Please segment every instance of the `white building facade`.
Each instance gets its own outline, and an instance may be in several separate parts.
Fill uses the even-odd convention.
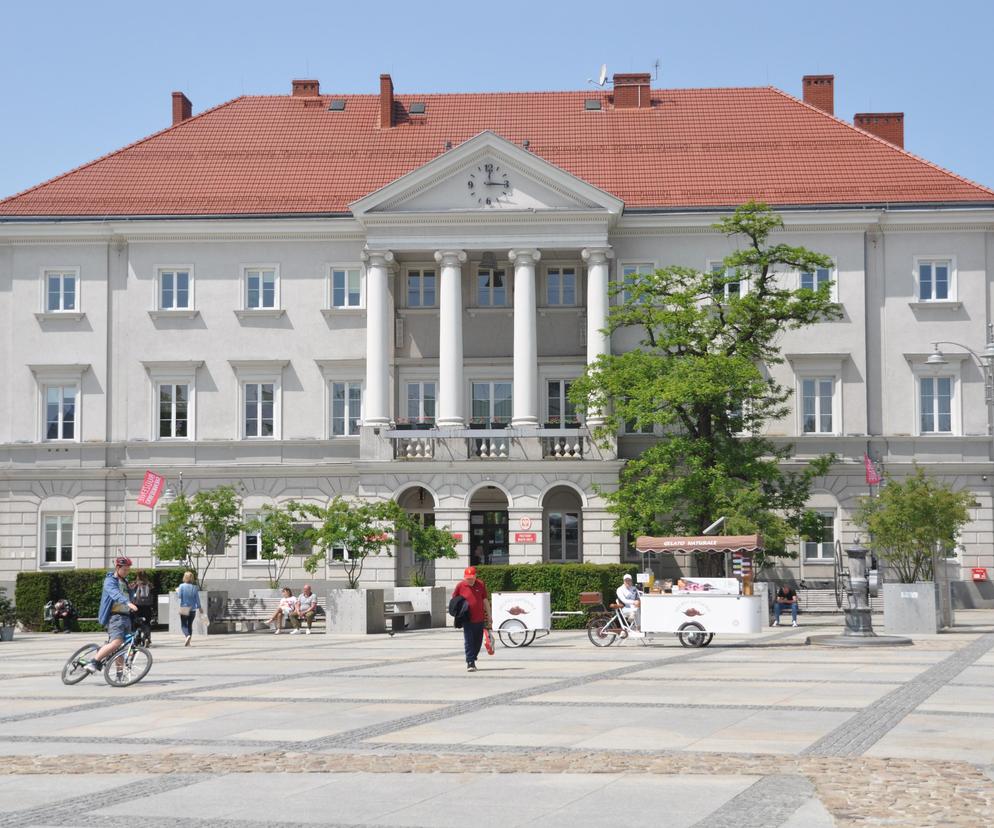
[[[102,567],[123,549],[141,565],[153,565],[152,526],[158,514],[134,503],[147,468],[186,491],[230,483],[242,488],[246,513],[292,499],[324,504],[337,495],[396,500],[456,534],[460,558],[437,565],[436,583],[452,583],[468,562],[615,562],[631,559],[604,501],[625,461],[654,439],[652,434],[619,434],[615,446],[598,448],[566,399],[569,385],[599,354],[635,347],[634,335],[604,336],[611,285],[666,264],[712,269],[737,243],[710,228],[727,207],[640,208],[493,131],[483,130],[363,195],[337,214],[238,215],[122,214],[109,216],[0,213],[0,585],[26,569]],[[784,363],[772,373],[794,389],[794,414],[770,427],[771,437],[794,443],[797,461],[832,450],[840,459],[813,492],[811,505],[825,516],[825,542],[798,544],[790,567],[799,578],[830,578],[833,540],[858,534],[850,519],[858,497],[865,495],[864,452],[899,477],[917,464],[975,494],[976,504],[958,550],[963,568],[994,567],[994,447],[981,367],[965,349],[943,345],[946,365],[927,365],[933,342],[956,342],[982,351],[992,315],[994,199],[945,203],[784,205],[785,230],[775,239],[830,255],[831,272],[782,275],[798,285],[832,279],[842,317],[783,337]],[[242,536],[219,555],[211,572],[234,595],[266,581],[255,538]],[[406,584],[414,562],[403,539],[394,556],[367,560],[364,583]],[[341,563],[331,560],[313,579],[342,580]],[[290,583],[305,580],[300,559],[286,574]]]

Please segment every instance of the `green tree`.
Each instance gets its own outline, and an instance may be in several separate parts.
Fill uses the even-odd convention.
[[[453,559],[458,557],[455,540],[449,527],[441,527],[425,525],[411,515],[407,515],[404,527],[408,533],[414,555],[415,569],[411,576],[411,586],[424,586],[428,584],[428,569],[433,562],[441,558]]]
[[[952,487],[927,475],[924,470],[916,466],[913,474],[900,483],[887,476],[878,496],[861,498],[853,520],[869,534],[868,548],[892,567],[899,583],[911,583],[934,580],[934,557],[939,554],[946,555],[954,550],[960,530],[969,520],[969,508],[974,505],[974,496],[968,491],[954,491]]]
[[[330,559],[333,549],[340,548],[345,550],[345,557],[342,563],[350,588],[356,588],[360,579],[365,560],[369,555],[390,554],[396,533],[406,519],[406,515],[397,503],[393,501],[351,503],[343,497],[337,497],[326,507],[305,504],[301,506],[302,512],[317,522],[310,537],[317,549],[305,562],[305,569],[312,574],[323,560]]]
[[[199,490],[190,497],[182,493],[166,506],[164,517],[154,528],[155,556],[162,561],[178,561],[194,572],[201,587],[205,586],[207,575],[216,555],[222,554],[230,541],[238,536],[244,527],[241,516],[242,498],[234,486],[221,486],[211,489]]]
[[[291,501],[282,506],[265,505],[252,519],[245,524],[245,532],[259,535],[260,543],[259,553],[262,560],[266,561],[269,587],[275,589],[279,587],[292,556],[304,548],[309,548],[314,531],[312,527],[302,522],[307,517],[300,503]]]
[[[782,333],[840,316],[830,294],[831,283],[820,285],[817,290],[792,288],[785,275],[833,266],[828,257],[801,247],[768,243],[769,235],[783,226],[782,219],[763,204],[749,202],[713,227],[741,242],[739,249],[724,259],[721,271],[705,272],[682,266],[665,267],[612,290],[623,298],[609,313],[607,332],[640,331],[640,346],[625,353],[602,355],[571,388],[571,398],[578,409],[603,411],[604,424],[594,430],[594,439],[608,444],[625,422],[638,428],[654,426],[661,437],[623,468],[617,490],[605,493],[610,508],[617,516],[617,528],[635,534],[697,535],[718,516],[727,516],[726,530],[733,533],[762,532],[770,555],[785,555],[789,538],[808,535],[816,525],[816,517],[805,509],[812,481],[826,472],[834,458],[830,455],[785,467],[794,446],[776,444],[762,435],[765,423],[786,416],[791,392],[768,375],[767,367],[783,362],[779,344]]]

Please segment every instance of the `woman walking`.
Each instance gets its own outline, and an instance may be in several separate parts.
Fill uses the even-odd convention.
[[[197,610],[201,609],[198,587],[193,583],[194,577],[193,572],[188,571],[183,574],[183,583],[176,589],[180,604],[179,605],[180,621],[185,640],[184,646],[191,646],[193,623]]]

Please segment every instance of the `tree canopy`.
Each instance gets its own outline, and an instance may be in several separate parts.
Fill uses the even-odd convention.
[[[762,532],[770,554],[785,554],[789,538],[815,533],[816,519],[805,509],[813,480],[827,472],[833,458],[826,455],[806,463],[792,462],[793,446],[774,443],[763,434],[765,424],[788,414],[791,390],[776,382],[766,369],[783,361],[779,343],[783,333],[840,316],[827,281],[812,289],[795,287],[797,273],[832,267],[830,258],[802,247],[768,243],[770,235],[784,226],[781,218],[764,204],[749,202],[713,227],[741,244],[713,273],[682,266],[665,267],[611,288],[620,299],[609,312],[607,331],[637,330],[641,346],[625,353],[602,355],[571,388],[570,397],[579,410],[601,412],[605,422],[594,430],[595,439],[608,444],[626,423],[636,430],[652,426],[659,439],[623,467],[617,491],[604,492],[620,530],[636,534],[697,534],[722,514],[727,518],[726,529],[733,533]]]

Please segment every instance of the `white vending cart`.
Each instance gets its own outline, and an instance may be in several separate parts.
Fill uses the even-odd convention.
[[[528,646],[538,637],[548,635],[552,624],[551,595],[547,592],[493,592],[491,597],[492,623],[503,645],[511,647]]]
[[[752,555],[763,548],[762,536],[752,536],[638,537],[635,548],[643,552],[704,552],[712,554],[730,554],[737,560],[741,578],[687,578],[679,580],[670,593],[645,592],[641,597],[640,628],[643,635],[677,634],[683,646],[702,647],[710,644],[715,634],[759,634],[764,628],[764,597],[752,594]]]

